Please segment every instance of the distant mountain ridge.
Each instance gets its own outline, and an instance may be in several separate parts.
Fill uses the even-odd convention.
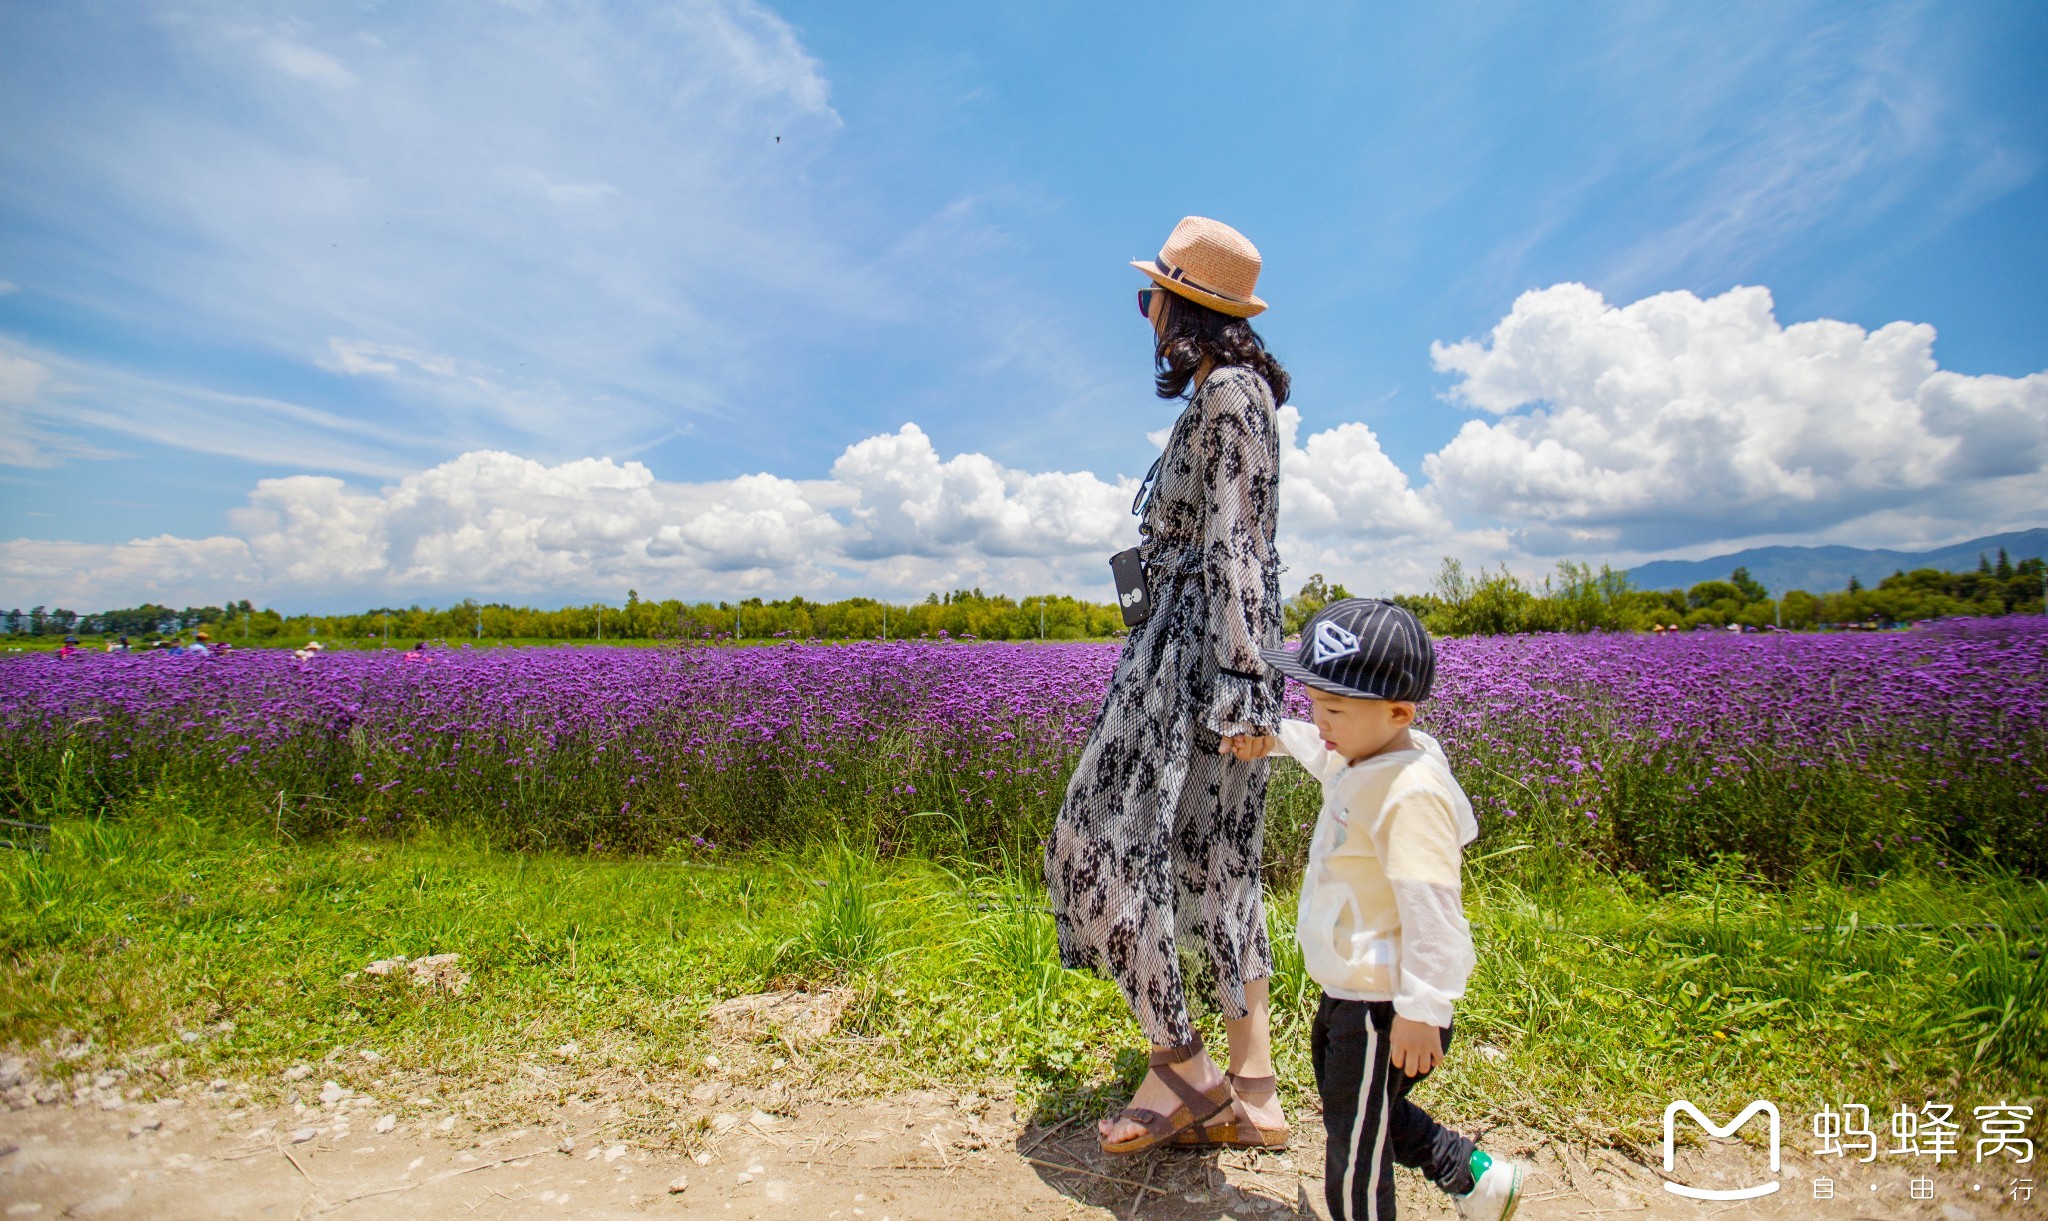
[[[1994,560],[2002,546],[2012,561],[2030,558],[2048,558],[2048,527],[1987,536],[1921,553],[1839,546],[1778,546],[1755,548],[1695,561],[1657,560],[1627,571],[1635,587],[1649,590],[1684,589],[1706,580],[1725,580],[1736,567],[1743,567],[1775,596],[1796,588],[1817,594],[1842,590],[1852,576],[1868,587],[1897,571],[1927,568],[1956,571],[1976,568],[1981,554]]]

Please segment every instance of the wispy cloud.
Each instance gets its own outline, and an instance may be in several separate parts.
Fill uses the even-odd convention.
[[[228,456],[265,464],[375,476],[396,476],[435,449],[417,434],[395,427],[267,396],[235,394],[82,362],[0,338],[0,409],[18,421],[0,459],[10,465],[47,466],[63,460],[120,457],[121,451],[96,444],[90,436],[149,442],[178,450]]]
[[[126,334],[247,351],[381,380],[350,392],[361,415],[429,424],[424,431],[559,455],[635,444],[705,412],[732,412],[757,362],[774,359],[758,331],[734,326],[733,306],[766,296],[857,302],[878,296],[794,186],[840,126],[821,67],[782,19],[749,0],[703,0],[636,11],[579,3],[500,13],[422,6],[375,15],[354,9],[305,10],[289,20],[261,3],[165,8],[94,43],[95,72],[75,79],[28,70],[1,98],[43,89],[34,137],[0,150],[13,215],[46,240],[27,243],[29,262],[63,253],[73,306]],[[335,345],[383,357],[351,367]]]
[[[1481,281],[1514,283],[1515,274],[1598,225],[1603,238],[1573,274],[1630,296],[1685,285],[1720,286],[1752,277],[1793,248],[1834,243],[1869,226],[1890,242],[1929,233],[2026,182],[2038,170],[2033,156],[1999,120],[1975,108],[1958,54],[1953,14],[1939,6],[1791,4],[1746,12],[1735,37],[1724,13],[1679,16],[1665,7],[1627,6],[1579,13],[1586,34],[1561,76],[1571,91],[1592,90],[1603,102],[1577,140],[1548,147],[1552,170],[1536,188],[1517,197],[1522,217],[1494,239],[1474,269]]]
[[[332,56],[286,37],[250,29],[247,33],[259,47],[262,58],[278,70],[294,78],[331,89],[348,89],[360,83],[357,77]]]

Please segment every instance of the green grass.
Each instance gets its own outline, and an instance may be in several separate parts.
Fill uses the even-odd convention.
[[[370,1046],[399,1071],[438,1076],[452,1092],[571,1040],[643,1080],[687,1079],[708,1049],[702,1015],[718,999],[776,987],[833,982],[856,993],[839,1041],[805,1063],[813,1088],[837,1091],[1009,1081],[1043,1117],[1099,1108],[1135,1081],[1137,1035],[1113,987],[1060,968],[1033,861],[994,873],[917,860],[877,861],[841,846],[736,858],[724,865],[510,852],[441,838],[293,841],[206,816],[175,793],[134,801],[119,818],[63,822],[42,852],[0,852],[0,1043],[27,1049],[90,1035],[86,1069],[158,1043],[178,1048],[186,1075],[271,1079],[286,1064]],[[1425,1093],[1432,1108],[1467,1122],[1519,1122],[1556,1135],[1641,1147],[1655,1144],[1662,1107],[1675,1096],[1725,1108],[1756,1096],[1776,1099],[1792,1133],[1822,1101],[1863,1101],[1876,1111],[1931,1096],[1963,1106],[2039,1095],[2048,1067],[2048,973],[2040,955],[2048,889],[1998,876],[1811,880],[1777,891],[1711,873],[1673,893],[1511,852],[1468,864],[1468,900],[1481,962],[1459,1016],[1453,1055]],[[1308,1089],[1307,1022],[1316,993],[1290,940],[1291,894],[1270,903],[1278,965],[1273,987],[1281,1070],[1290,1092]],[[358,972],[372,959],[453,951],[474,977],[465,995],[447,998]],[[176,1035],[227,1020],[234,1032],[182,1047]]]

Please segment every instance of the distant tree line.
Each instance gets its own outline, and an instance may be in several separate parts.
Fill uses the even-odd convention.
[[[0,633],[15,635],[60,636],[71,634],[142,637],[174,636],[183,632],[256,615],[276,616],[276,611],[257,611],[248,600],[242,600],[225,606],[187,607],[180,610],[148,603],[138,607],[84,614],[62,608],[48,610],[40,605],[29,610],[0,610]]]
[[[465,640],[474,639],[753,641],[779,639],[894,639],[939,638],[1080,640],[1105,638],[1123,630],[1117,606],[1052,595],[1016,599],[976,589],[931,594],[921,603],[895,604],[862,597],[823,603],[803,598],[686,603],[679,600],[644,600],[632,590],[623,606],[594,604],[549,610],[465,600],[444,608],[381,607],[350,615],[286,615],[242,601],[223,607],[171,609],[149,606],[82,616],[66,610],[0,612],[0,631],[47,636],[73,633],[158,639],[205,628],[218,639],[256,643],[313,639]]]
[[[43,636],[94,635],[156,640],[208,628],[216,639],[252,643],[307,640],[669,640],[677,642],[880,639],[1080,640],[1113,637],[1124,630],[1117,606],[1052,595],[1016,599],[975,589],[931,594],[921,603],[893,604],[872,599],[697,602],[643,600],[631,590],[623,606],[589,605],[547,610],[466,600],[445,608],[385,607],[347,615],[287,615],[243,601],[179,610],[153,605],[82,615],[62,608],[0,611],[0,633]],[[1429,592],[1392,598],[1415,612],[1436,635],[1460,635],[1746,627],[1796,630],[1894,625],[1932,618],[2048,612],[2048,565],[2038,558],[2013,562],[2002,549],[1972,571],[1902,570],[1867,589],[1853,578],[1842,591],[1818,594],[1795,589],[1776,599],[1744,569],[1684,590],[1642,591],[1611,567],[1565,562],[1541,582],[1527,583],[1504,569],[1471,571],[1447,556]],[[1285,631],[1294,636],[1319,608],[1349,592],[1317,573],[1282,607]]]
[[[922,603],[894,604],[864,597],[825,602],[802,598],[686,603],[679,600],[644,600],[630,589],[624,606],[587,605],[550,611],[466,601],[445,609],[389,608],[352,616],[329,616],[305,621],[322,635],[363,638],[388,633],[397,638],[716,640],[970,638],[990,640],[1073,640],[1105,637],[1122,628],[1116,607],[1052,594],[1017,599],[976,589],[929,595]]]
[[[1776,599],[1742,567],[1725,580],[1701,582],[1686,590],[1649,591],[1634,588],[1624,572],[1572,562],[1561,563],[1554,575],[1532,585],[1505,570],[1468,572],[1459,561],[1446,557],[1429,593],[1392,598],[1416,613],[1435,635],[1465,635],[1741,627],[1798,630],[1884,626],[1948,617],[2048,612],[2048,585],[2040,558],[2013,562],[2002,548],[1994,561],[1986,555],[1974,571],[1948,572],[1932,569],[1898,572],[1868,589],[1853,577],[1843,591],[1820,594],[1795,589]],[[1284,619],[1291,635],[1323,604],[1349,594],[1316,573],[1287,604]]]

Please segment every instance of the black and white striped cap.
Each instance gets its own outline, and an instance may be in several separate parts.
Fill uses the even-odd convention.
[[[1331,603],[1311,618],[1302,631],[1298,652],[1276,649],[1261,650],[1264,658],[1274,669],[1307,685],[1344,697],[1419,702],[1431,693],[1436,659],[1433,644],[1416,615],[1385,600],[1352,598]]]

